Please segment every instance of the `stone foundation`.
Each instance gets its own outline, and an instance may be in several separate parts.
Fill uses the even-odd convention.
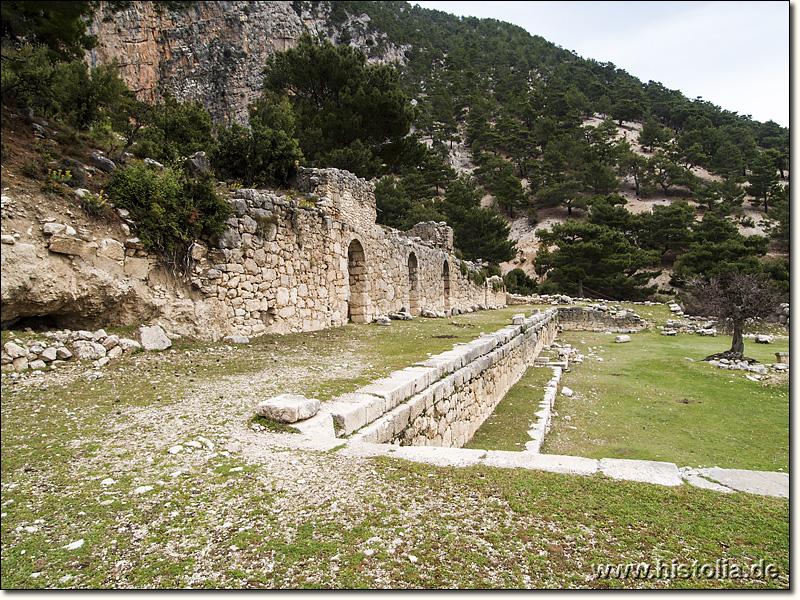
[[[642,331],[648,327],[647,322],[630,310],[614,311],[605,307],[583,306],[558,307],[558,319],[563,330],[570,330],[608,332],[624,334]]]
[[[545,346],[552,343],[557,332],[557,311],[551,309],[544,313],[537,312],[518,325],[511,325],[466,344],[458,344],[453,349],[367,385],[354,393],[341,396],[325,406],[325,411],[331,415],[339,437],[350,436],[353,440],[372,443],[461,447],[466,444],[508,391],[522,376]]]

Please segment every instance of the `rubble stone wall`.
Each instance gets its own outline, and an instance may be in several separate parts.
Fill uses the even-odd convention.
[[[471,268],[452,255],[452,230],[444,224],[430,224],[408,233],[376,225],[375,185],[342,170],[301,168],[295,184],[296,195],[282,196],[250,189],[237,190],[232,201],[235,212],[215,247],[199,244],[194,249],[195,265],[191,281],[206,298],[215,298],[221,302],[234,331],[246,335],[317,330],[353,322],[370,323],[377,317],[406,309],[415,317],[425,309],[443,315],[505,305],[505,292],[488,283],[479,286],[468,279]],[[429,240],[419,236],[429,231]]]
[[[577,330],[620,333],[634,333],[646,329],[648,325],[640,316],[629,310],[615,311],[605,308],[586,306],[569,306],[558,308],[559,322],[562,328],[566,330]]]

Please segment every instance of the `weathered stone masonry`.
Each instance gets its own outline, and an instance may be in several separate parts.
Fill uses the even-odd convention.
[[[408,233],[377,226],[374,184],[339,169],[301,169],[294,186],[300,193],[293,198],[249,189],[238,190],[232,202],[235,212],[215,249],[197,244],[193,256],[196,261],[192,282],[207,298],[220,300],[235,331],[247,335],[317,330],[353,322],[370,323],[378,316],[406,309],[416,316],[426,309],[442,314],[505,305],[505,292],[490,285],[477,285],[470,281],[461,262],[452,253],[452,230],[443,223],[422,223]]]
[[[339,436],[350,436],[352,440],[371,443],[398,443],[402,445],[419,445],[460,447],[466,444],[508,391],[522,376],[545,346],[553,343],[557,330],[557,310],[551,309],[545,313],[537,312],[527,319],[520,317],[517,323],[464,344],[457,344],[453,349],[367,385],[351,394],[345,394],[326,404],[317,419],[331,418]]]

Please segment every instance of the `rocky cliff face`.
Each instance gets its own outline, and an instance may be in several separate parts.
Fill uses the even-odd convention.
[[[180,11],[159,10],[153,2],[133,2],[126,10],[112,12],[106,2],[102,4],[89,31],[98,36],[99,46],[88,54],[90,66],[107,64],[116,59],[120,66],[120,75],[141,101],[156,102],[165,90],[179,100],[201,100],[217,123],[231,116],[238,122],[246,123],[247,105],[262,92],[262,69],[266,58],[275,52],[294,47],[304,30],[333,40],[339,37],[342,27],[329,26],[323,4],[321,13],[304,12],[299,15],[288,1],[205,1],[195,3]],[[352,45],[368,49],[367,38],[376,36],[367,32],[368,16],[351,16],[345,24]],[[383,43],[379,55],[370,58],[374,61],[403,61],[403,49]]]

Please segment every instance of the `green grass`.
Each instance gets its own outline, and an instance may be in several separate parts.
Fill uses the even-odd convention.
[[[553,369],[546,367],[530,367],[517,384],[513,386],[497,406],[492,414],[479,428],[465,447],[470,448],[517,451],[525,450],[525,442],[530,441],[530,437],[527,433],[531,423],[537,421],[536,412],[540,410],[539,405],[544,395],[544,386],[553,376]]]
[[[59,371],[77,373],[75,380],[28,378],[24,386],[2,374],[0,481],[0,584],[3,589],[72,587],[81,588],[300,588],[721,587],[789,587],[789,500],[742,494],[725,495],[685,486],[676,489],[607,479],[490,468],[441,468],[388,459],[348,460],[335,453],[283,449],[265,441],[262,458],[219,452],[238,430],[247,430],[253,418],[251,400],[270,391],[331,395],[356,385],[343,376],[330,383],[331,364],[354,363],[360,380],[370,380],[507,324],[519,307],[440,320],[395,322],[389,327],[352,325],[338,330],[259,339],[246,346],[176,342],[173,352],[145,353],[111,362],[100,379],[87,380],[88,367],[66,366]],[[594,564],[661,560],[712,562],[723,558],[746,565],[762,558],[777,565],[782,576],[776,580],[598,580],[592,576]],[[201,437],[214,441],[218,452],[169,454],[164,446]],[[729,376],[704,364],[683,362],[683,349],[674,349],[672,358],[683,366]],[[220,410],[200,415],[188,410],[198,395]],[[634,348],[638,337],[630,344],[611,346],[602,356],[617,369],[612,353]],[[308,377],[285,382],[286,366],[307,368]],[[178,408],[172,421],[153,422],[161,407]],[[239,374],[253,374],[253,390],[236,387]],[[62,547],[81,538],[85,545],[75,551]],[[589,390],[576,381],[569,383],[580,395]],[[588,364],[567,375],[591,374]],[[132,491],[146,484],[154,489],[141,495]],[[100,483],[110,476],[117,482],[108,487]],[[549,377],[549,368],[532,372]]]
[[[674,462],[682,466],[709,466],[789,472],[789,397],[788,376],[774,377],[765,383],[748,380],[743,372],[718,369],[701,360],[706,356],[730,348],[730,337],[703,337],[689,334],[669,337],[652,332],[633,334],[631,343],[615,344],[611,335],[582,332],[566,332],[560,337],[585,352],[596,347],[603,362],[590,357],[583,365],[576,365],[562,377],[562,384],[577,392],[573,397],[557,396],[555,408],[558,414],[542,449],[545,453],[577,455],[595,458],[631,458]],[[746,355],[766,363],[775,362],[774,352],[788,351],[788,341],[768,345],[746,344]]]

